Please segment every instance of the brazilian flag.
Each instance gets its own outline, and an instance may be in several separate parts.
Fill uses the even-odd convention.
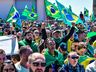
[[[62,4],[58,1],[56,0],[57,4],[61,14],[62,14],[62,17],[64,21],[64,23],[70,26],[71,26],[71,22],[76,22],[78,20],[78,16],[74,13],[73,13],[70,5],[69,8],[67,8]]]
[[[32,6],[32,12],[30,12],[28,16],[27,15],[28,20],[34,21],[38,19],[38,15],[39,14],[35,13],[35,8],[36,7]]]
[[[59,11],[57,6],[54,4],[53,4],[47,0],[45,0],[45,2],[46,12],[47,16],[57,19],[60,19],[61,17],[60,11]]]
[[[38,19],[38,15],[34,12],[34,8],[32,6],[32,11],[30,11],[28,10],[28,6],[26,4],[24,11],[22,12],[22,16],[24,16],[29,20],[34,21]]]
[[[28,20],[34,21],[38,19],[38,15],[34,12],[30,12],[30,13],[27,18],[28,18]]]
[[[82,65],[84,66],[85,69],[86,67],[86,66],[90,64],[92,62],[96,60],[96,58],[85,56],[87,55],[83,55],[82,57],[81,55],[78,62]]]

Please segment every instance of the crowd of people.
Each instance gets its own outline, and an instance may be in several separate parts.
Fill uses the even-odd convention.
[[[83,23],[79,23],[77,24],[73,22],[72,21],[71,26],[67,26],[69,25],[63,23],[63,22],[54,21],[50,20],[50,21],[37,22],[37,21],[32,22],[26,21],[22,21],[22,27],[20,28],[17,27],[15,23],[4,22],[6,23],[2,24],[1,22],[0,27],[0,36],[9,35],[13,35],[17,37],[19,46],[18,48],[19,50],[17,54],[10,55],[6,55],[5,51],[2,49],[0,49],[0,72],[96,72],[96,35],[93,36],[89,38],[88,39],[87,34],[90,32],[96,32],[96,22],[87,21],[82,24]]]

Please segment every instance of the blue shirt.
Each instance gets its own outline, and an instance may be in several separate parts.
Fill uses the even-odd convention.
[[[74,67],[69,63],[67,64],[62,66],[62,68],[58,71],[61,72],[85,72],[85,70],[83,66],[79,64],[78,64]]]

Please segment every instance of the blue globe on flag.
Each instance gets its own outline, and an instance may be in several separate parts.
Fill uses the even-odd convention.
[[[69,21],[73,21],[74,20],[72,16],[73,15],[67,14],[66,13],[66,17]]]
[[[55,13],[56,12],[53,6],[52,5],[50,9],[52,13]]]
[[[73,21],[74,20],[71,14],[68,13],[66,9],[62,10],[64,11],[65,17],[68,19],[66,20]]]
[[[34,17],[34,14],[32,12],[31,17]]]

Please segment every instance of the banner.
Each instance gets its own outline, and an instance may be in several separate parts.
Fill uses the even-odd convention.
[[[18,42],[16,37],[12,35],[7,35],[9,36],[0,36],[0,49],[3,49],[7,55],[17,54],[19,49],[18,48]]]

